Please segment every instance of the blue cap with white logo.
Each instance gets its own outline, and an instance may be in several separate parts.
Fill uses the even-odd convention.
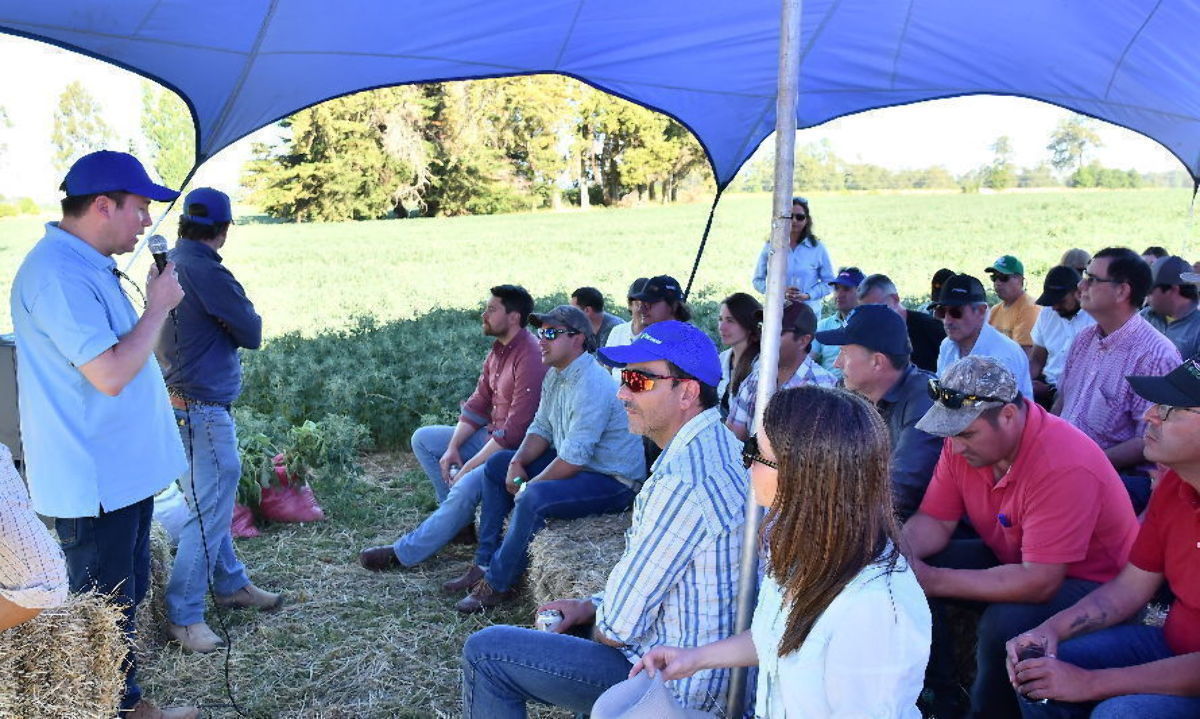
[[[647,327],[630,345],[600,348],[599,353],[607,364],[618,367],[633,363],[667,360],[703,383],[715,387],[720,383],[722,375],[718,353],[712,340],[702,331],[690,324],[674,320],[656,322]]]
[[[67,197],[75,197],[112,192],[126,192],[158,201],[170,201],[178,197],[179,192],[152,182],[142,164],[132,155],[120,152],[101,150],[83,156],[72,165],[61,186]]]

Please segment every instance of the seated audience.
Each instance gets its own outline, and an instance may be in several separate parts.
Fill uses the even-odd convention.
[[[1031,334],[1034,343],[1030,356],[1030,374],[1033,379],[1034,399],[1045,408],[1052,406],[1059,378],[1066,361],[1067,354],[1075,338],[1082,329],[1095,324],[1090,315],[1081,309],[1079,285],[1081,277],[1072,267],[1058,266],[1051,269],[1044,280],[1043,291],[1037,300],[1041,310]]]
[[[859,286],[859,304],[885,304],[904,319],[908,336],[912,346],[911,361],[918,367],[929,372],[936,372],[938,355],[941,343],[945,338],[945,330],[942,323],[925,312],[907,309],[901,303],[897,288],[887,275],[875,274],[867,276]]]
[[[820,319],[816,327],[817,332],[828,331],[844,327],[850,314],[859,303],[858,288],[864,277],[862,272],[856,267],[840,268],[838,275],[828,283],[833,289],[835,308],[834,314]],[[841,372],[834,367],[839,351],[839,347],[826,347],[818,340],[814,339],[812,352],[813,360],[840,380]]]
[[[1027,353],[1015,342],[986,323],[988,309],[983,286],[977,278],[962,273],[949,278],[944,285],[933,315],[942,321],[947,336],[940,348],[936,373],[941,377],[949,366],[961,358],[970,355],[992,357],[1005,366],[1016,379],[1018,388],[1025,397],[1033,396]]]
[[[803,302],[789,302],[784,306],[778,355],[776,391],[787,388],[811,384],[833,387],[837,382],[836,378],[813,360],[810,352],[816,325],[816,318],[808,304]],[[761,365],[754,368],[742,384],[732,404],[726,424],[741,441],[753,434],[755,410],[760,373],[765,369]]]
[[[867,717],[920,718],[916,705],[930,646],[930,614],[922,591],[896,544],[898,532],[889,495],[887,434],[879,417],[862,398],[844,391],[810,386],[781,391],[772,397],[764,413],[763,432],[746,444],[756,502],[765,507],[765,572],[750,630],[721,641],[694,648],[659,646],[647,653],[631,672],[661,673],[665,679],[675,679],[717,667],[758,665],[756,717]]]
[[[474,517],[482,495],[484,463],[498,451],[515,449],[523,440],[539,403],[546,366],[542,363],[537,340],[525,329],[534,303],[525,288],[515,285],[494,286],[481,317],[483,334],[496,338],[486,358],[475,390],[463,404],[456,426],[434,425],[418,428],[410,439],[414,455],[433,487],[440,507],[417,527],[388,546],[370,547],[359,552],[360,565],[376,572],[415,565],[431,557],[449,542],[468,544],[475,542]]]
[[[833,266],[826,247],[813,233],[814,224],[807,200],[802,197],[793,197],[792,213],[789,231],[789,241],[785,290],[785,299],[794,302],[806,302],[818,317],[821,313],[822,298],[830,292],[829,282],[834,278]],[[767,268],[771,250],[769,238],[763,248],[757,261],[752,283],[757,292],[766,293]]]
[[[623,511],[629,507],[646,470],[641,440],[628,431],[628,422],[604,368],[596,361],[590,323],[579,308],[562,304],[547,313],[530,315],[530,323],[537,328],[542,360],[548,366],[537,411],[518,449],[497,451],[484,464],[479,542],[474,564],[461,576],[442,585],[448,594],[471,590],[455,607],[462,613],[474,613],[496,605],[516,595],[515,585],[525,571],[529,540],[543,527],[547,518],[571,519],[588,515]],[[512,515],[505,532],[504,522]]]
[[[901,521],[907,519],[919,506],[941,451],[942,439],[916,429],[916,424],[932,405],[927,386],[934,375],[918,368],[910,361],[910,345],[903,320],[889,307],[879,304],[868,304],[857,307],[844,328],[817,333],[816,337],[825,344],[842,347],[837,362],[846,387],[867,397],[876,407],[884,419],[891,441],[891,466],[890,471],[894,509]]]
[[[762,308],[758,300],[746,293],[734,293],[724,299],[719,309],[718,331],[722,344],[729,347],[719,355],[723,377],[717,388],[722,419],[727,416],[732,399],[753,367],[757,367],[760,348],[760,337],[759,318]]]
[[[1059,265],[1070,267],[1082,276],[1091,260],[1091,256],[1089,252],[1079,248],[1073,248],[1065,252],[1060,260]]]
[[[14,467],[12,456],[7,446],[0,444],[0,632],[37,616],[43,609],[60,606],[66,600],[68,592],[67,570],[62,550],[32,509],[29,496],[24,483]]]
[[[1012,373],[994,359],[972,355],[955,362],[934,386],[935,404],[916,427],[947,440],[920,509],[903,526],[904,547],[933,610],[933,642],[927,681],[934,716],[958,716],[960,691],[954,676],[953,637],[945,617],[948,602],[985,607],[977,627],[976,676],[970,694],[971,717],[1010,717],[1018,711],[1005,671],[1005,642],[1070,605],[1121,570],[1137,533],[1137,521],[1120,480],[1100,449],[1085,434],[1021,396]],[[965,515],[980,538],[953,539],[956,528]]]
[[[1182,358],[1189,358],[1200,352],[1200,314],[1197,310],[1199,294],[1196,285],[1182,276],[1191,274],[1191,265],[1177,255],[1158,259],[1152,267],[1152,285],[1146,301],[1147,306],[1140,313],[1151,325],[1174,343]]]
[[[622,324],[623,320],[618,316],[605,311],[603,294],[595,287],[579,287],[570,295],[570,304],[581,309],[590,321],[597,346],[604,346],[612,329],[616,326]]]
[[[991,275],[994,290],[1001,301],[991,307],[988,319],[989,324],[1021,346],[1028,355],[1032,346],[1031,331],[1038,318],[1039,310],[1033,299],[1025,290],[1024,265],[1013,255],[1003,255],[984,271]]]
[[[1168,256],[1166,249],[1160,246],[1148,246],[1141,254],[1142,259],[1149,265],[1153,266],[1157,260]]]
[[[1128,377],[1136,393],[1152,405],[1146,414],[1145,456],[1166,470],[1154,490],[1144,521],[1122,573],[1076,603],[1008,642],[1007,657],[1010,679],[1020,695],[1033,701],[1020,702],[1024,717],[1062,717],[1186,719],[1200,716],[1200,569],[1195,556],[1200,539],[1195,511],[1200,502],[1200,366],[1193,357],[1165,377]],[[1149,626],[1133,621],[1165,581],[1174,596],[1164,627]],[[1030,646],[1040,647],[1045,658],[1020,659]],[[1048,698],[1051,704],[1033,703]]]
[[[656,645],[696,647],[730,636],[734,623],[748,481],[735,437],[722,425],[716,405],[720,369],[715,347],[702,331],[685,323],[667,320],[651,327],[631,346],[600,349],[603,360],[622,368],[624,382],[616,394],[624,405],[631,431],[648,438],[665,451],[637,496],[623,554],[609,574],[603,593],[587,599],[558,599],[538,609],[561,611],[564,619],[550,632],[496,625],[474,633],[465,644],[462,657],[464,718],[471,719],[524,716],[527,701],[552,704],[584,714],[607,688],[627,678],[632,665]],[[730,672],[712,669],[666,685],[685,707],[712,714],[725,708]]]
[[[1124,248],[1106,248],[1094,256],[1080,284],[1082,307],[1097,323],[1080,331],[1070,349],[1059,383],[1055,406],[1056,413],[1082,431],[1102,448],[1111,463],[1122,474],[1137,512],[1144,507],[1150,493],[1149,466],[1143,456],[1144,415],[1150,403],[1135,394],[1124,379],[1130,375],[1162,376],[1179,364],[1181,359],[1176,347],[1137,313],[1152,282],[1150,268],[1131,250]]]

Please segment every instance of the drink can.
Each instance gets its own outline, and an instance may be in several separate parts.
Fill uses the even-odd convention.
[[[557,610],[543,610],[538,612],[535,623],[536,630],[549,632],[554,630],[563,619],[563,615],[561,611]]]
[[[460,465],[456,464],[451,464],[448,473],[451,478],[453,478],[458,474],[461,469]]]

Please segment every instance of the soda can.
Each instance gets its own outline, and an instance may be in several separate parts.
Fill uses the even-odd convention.
[[[549,632],[554,630],[563,619],[563,615],[561,611],[557,610],[544,610],[538,612],[535,622],[536,630]]]
[[[453,478],[459,473],[461,469],[460,465],[456,464],[451,464],[448,471],[449,477]]]

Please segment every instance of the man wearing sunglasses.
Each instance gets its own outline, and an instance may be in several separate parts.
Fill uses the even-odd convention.
[[[988,319],[990,325],[1017,343],[1028,354],[1031,350],[1033,344],[1031,332],[1039,314],[1039,308],[1025,289],[1025,280],[1023,264],[1014,255],[1003,255],[984,271],[991,275],[994,290],[1001,301],[991,307]]]
[[[989,325],[986,320],[988,311],[987,300],[982,283],[975,277],[960,273],[946,280],[934,312],[935,317],[942,321],[946,334],[940,348],[936,372],[940,377],[949,366],[961,358],[971,355],[992,357],[1007,368],[1016,379],[1018,388],[1024,397],[1031,397],[1033,393],[1027,354],[1018,344]]]
[[[496,452],[484,465],[478,548],[474,563],[463,575],[442,585],[446,593],[470,592],[454,606],[462,613],[480,612],[512,598],[526,567],[528,544],[549,518],[572,519],[589,515],[624,511],[629,507],[646,470],[641,439],[630,433],[623,408],[613,393],[610,375],[594,358],[595,341],[588,318],[577,306],[561,305],[546,313],[530,315],[530,323],[537,328],[539,348],[547,370],[538,409],[518,449]]]
[[[908,558],[929,600],[934,619],[930,661],[926,678],[935,716],[958,716],[960,691],[954,674],[954,639],[945,618],[949,604],[984,608],[977,627],[976,677],[970,693],[971,717],[1012,717],[1018,709],[1005,670],[1005,642],[1068,606],[1121,571],[1139,526],[1122,484],[1100,449],[1078,430],[1020,395],[1012,372],[992,358],[971,355],[957,362],[929,387],[935,402],[916,428],[946,438],[939,460],[918,512],[905,523],[901,536]],[[960,521],[965,517],[979,538],[954,538]]]
[[[1033,700],[1051,699],[1051,704],[1021,703],[1025,717],[1154,717],[1158,719],[1183,719],[1200,716],[1200,563],[1196,562],[1200,541],[1200,525],[1196,520],[1200,499],[1200,372],[1197,360],[1191,359],[1165,377],[1132,376],[1127,378],[1136,393],[1152,405],[1146,412],[1145,455],[1167,469],[1155,487],[1144,522],[1122,573],[1075,604],[1007,643],[1008,674],[1019,694]],[[1133,620],[1159,590],[1165,580],[1174,597],[1164,626],[1148,626]],[[1032,643],[1044,646],[1046,658],[1018,659],[1023,649]]]

